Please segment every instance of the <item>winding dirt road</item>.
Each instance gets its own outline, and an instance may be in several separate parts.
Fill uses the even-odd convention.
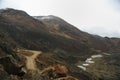
[[[35,58],[36,60],[37,56],[41,54],[41,51],[40,51],[26,50],[33,53],[33,55],[29,56],[25,56],[26,58],[26,65],[27,69],[38,71],[38,69],[36,65]]]

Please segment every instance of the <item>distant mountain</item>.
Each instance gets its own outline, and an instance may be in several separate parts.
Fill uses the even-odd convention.
[[[50,15],[51,16],[36,16],[33,18],[37,19],[45,24],[49,30],[49,32],[53,33],[54,34],[63,36],[69,38],[73,39],[79,42],[83,43],[87,45],[89,45],[89,47],[104,51],[108,51],[107,52],[111,51],[115,52],[113,51],[117,52],[116,51],[120,52],[120,47],[119,42],[120,44],[120,38],[116,38],[102,37],[97,35],[93,35],[82,31],[78,29],[72,25],[70,24],[58,17]]]
[[[67,71],[65,67],[65,66],[66,66],[69,71],[69,76],[71,76],[75,79],[78,78],[78,80],[108,80],[113,79],[102,75],[98,73],[96,76],[94,72],[92,75],[92,71],[88,70],[89,71],[84,71],[76,66],[78,63],[82,63],[85,59],[92,55],[97,54],[101,54],[106,56],[97,61],[101,61],[105,62],[102,64],[107,64],[107,67],[109,64],[108,70],[112,68],[116,69],[116,66],[119,70],[118,66],[120,66],[113,63],[119,63],[119,56],[114,56],[119,54],[116,54],[120,52],[120,39],[118,38],[114,38],[102,37],[97,35],[93,35],[86,32],[82,31],[70,24],[64,20],[58,17],[50,15],[48,16],[30,16],[25,12],[20,10],[10,9],[5,9],[1,10],[0,11],[0,58],[0,62],[3,66],[7,64],[3,64],[3,59],[6,56],[10,55],[13,57],[9,65],[14,65],[11,63],[17,64],[17,62],[23,61],[25,65],[26,63],[26,59],[27,59],[24,54],[24,49],[31,50],[35,50],[42,51],[41,55],[37,57],[36,61],[38,69],[45,69],[50,66],[55,66],[55,69],[60,67],[64,67],[63,69]],[[114,70],[113,69],[114,74],[113,75],[111,75],[115,77],[114,80],[119,80],[120,78],[117,78],[120,74],[118,73],[117,77],[115,74],[118,71]],[[7,72],[3,67],[3,72],[2,74],[2,69],[0,66],[0,71],[2,75],[6,74],[8,76],[5,72]],[[28,75],[30,78],[30,75],[26,74],[23,78],[24,78],[28,80]],[[98,70],[98,64],[95,65],[97,65],[95,69],[96,70]],[[17,51],[18,50],[20,50],[21,54]],[[110,75],[110,72],[105,74]],[[48,77],[50,73],[46,75]],[[38,76],[42,78],[44,77],[42,76]],[[111,56],[110,57],[106,55],[110,55],[111,55]],[[12,61],[13,59],[14,57],[14,62]],[[112,64],[110,66],[109,62],[110,63]],[[61,64],[62,65],[57,65],[57,64]],[[29,52],[29,51],[27,53],[31,54]],[[6,58],[4,60],[7,61]],[[10,67],[8,66],[8,68],[12,68]],[[107,70],[107,69],[103,69],[103,70]],[[52,79],[50,80],[54,80],[56,79]],[[30,79],[34,80],[33,78]],[[60,66],[63,65],[65,65],[64,66]],[[51,68],[52,67],[48,68],[51,69]],[[113,58],[115,59],[110,59]],[[103,67],[105,66],[100,66]],[[52,74],[54,73],[53,71]],[[115,53],[111,54],[111,53]]]

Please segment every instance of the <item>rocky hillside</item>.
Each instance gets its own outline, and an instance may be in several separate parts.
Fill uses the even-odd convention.
[[[0,79],[3,80],[14,80],[12,79],[19,80],[23,79],[30,80],[110,80],[114,79],[115,80],[119,80],[119,77],[120,73],[115,69],[119,70],[119,56],[115,56],[120,52],[120,39],[118,38],[114,38],[102,37],[95,35],[90,34],[82,31],[58,17],[50,15],[51,16],[35,16],[33,17],[28,15],[26,12],[18,10],[10,9],[6,9],[4,10],[0,10],[0,64]],[[78,67],[78,65],[82,64],[87,58],[95,54],[101,54],[104,56],[101,58],[94,61],[103,61],[103,63],[100,63],[101,66],[98,64],[94,64],[95,68],[95,70],[90,68],[94,66],[93,65],[89,65],[88,70],[82,70],[84,69]],[[106,73],[108,76],[103,75],[100,71],[101,71],[106,69]],[[39,55],[33,52],[40,52],[38,51],[42,52]],[[111,69],[113,69],[112,76],[111,78]],[[30,63],[34,66],[29,67]],[[102,68],[105,67],[107,68]],[[16,69],[15,71],[13,70]],[[96,73],[94,72],[97,71]]]

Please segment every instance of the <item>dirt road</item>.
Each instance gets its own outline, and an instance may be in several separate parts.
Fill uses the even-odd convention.
[[[40,53],[41,55],[41,51],[39,51],[27,50],[28,51],[33,53],[33,55],[29,56],[25,56],[26,58],[26,65],[27,69],[38,71],[38,68],[37,68],[35,60]]]

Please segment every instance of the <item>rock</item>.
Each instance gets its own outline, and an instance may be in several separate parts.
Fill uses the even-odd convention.
[[[23,71],[22,70],[23,65],[19,66],[21,65],[18,66],[16,62],[16,60],[9,56],[5,57],[0,58],[0,63],[3,67],[6,72],[10,75],[16,75],[21,77],[22,76],[26,73]]]

